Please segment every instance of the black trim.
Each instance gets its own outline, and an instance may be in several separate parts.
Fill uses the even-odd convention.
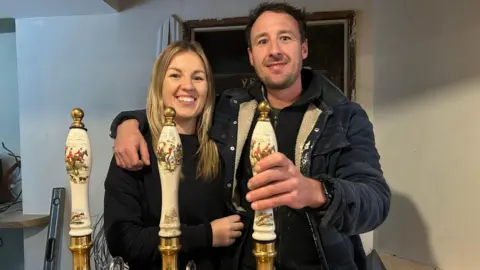
[[[16,28],[15,19],[11,18],[0,18],[0,34],[7,33],[12,33],[16,32]]]

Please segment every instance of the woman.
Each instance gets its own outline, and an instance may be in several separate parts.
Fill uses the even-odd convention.
[[[150,154],[150,166],[138,171],[127,171],[117,166],[113,157],[105,183],[104,218],[106,239],[110,253],[114,256],[121,256],[129,265],[130,269],[135,270],[161,269],[161,255],[158,249],[159,241],[159,227],[161,208],[161,186],[156,157],[154,151],[162,128],[164,107],[169,106],[176,110],[175,120],[183,148],[182,180],[179,185],[179,210],[182,233],[180,239],[182,246],[178,260],[178,269],[185,269],[188,261],[193,260],[198,270],[220,269],[224,248],[232,244],[240,235],[243,226],[238,215],[228,215],[221,179],[221,161],[216,145],[208,136],[208,131],[211,126],[215,98],[212,73],[205,55],[199,44],[181,41],[171,44],[163,51],[154,64],[147,100],[147,112],[149,131],[145,136]]]

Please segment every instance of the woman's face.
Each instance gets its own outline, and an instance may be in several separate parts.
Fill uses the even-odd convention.
[[[172,107],[177,111],[175,119],[177,123],[188,122],[192,120],[196,121],[197,117],[202,111],[205,105],[208,91],[208,83],[206,77],[206,73],[202,59],[196,53],[188,51],[176,54],[168,67],[163,83],[162,94],[165,106]]]

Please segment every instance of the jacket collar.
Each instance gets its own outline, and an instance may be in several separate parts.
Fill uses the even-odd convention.
[[[301,70],[302,92],[300,99],[295,102],[292,106],[301,106],[312,103],[323,110],[329,110],[337,106],[348,102],[348,100],[338,87],[336,86],[322,74],[319,72],[304,68]],[[248,93],[259,102],[266,100],[266,95],[264,86],[259,79],[248,88]]]

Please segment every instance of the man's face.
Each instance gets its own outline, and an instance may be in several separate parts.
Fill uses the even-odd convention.
[[[302,44],[298,23],[294,18],[287,14],[267,11],[260,16],[252,26],[250,37],[252,46],[248,49],[250,62],[255,69],[258,76],[268,89],[272,89],[279,90],[288,88],[298,79],[301,71],[303,60],[308,56],[308,47],[306,39]]]

